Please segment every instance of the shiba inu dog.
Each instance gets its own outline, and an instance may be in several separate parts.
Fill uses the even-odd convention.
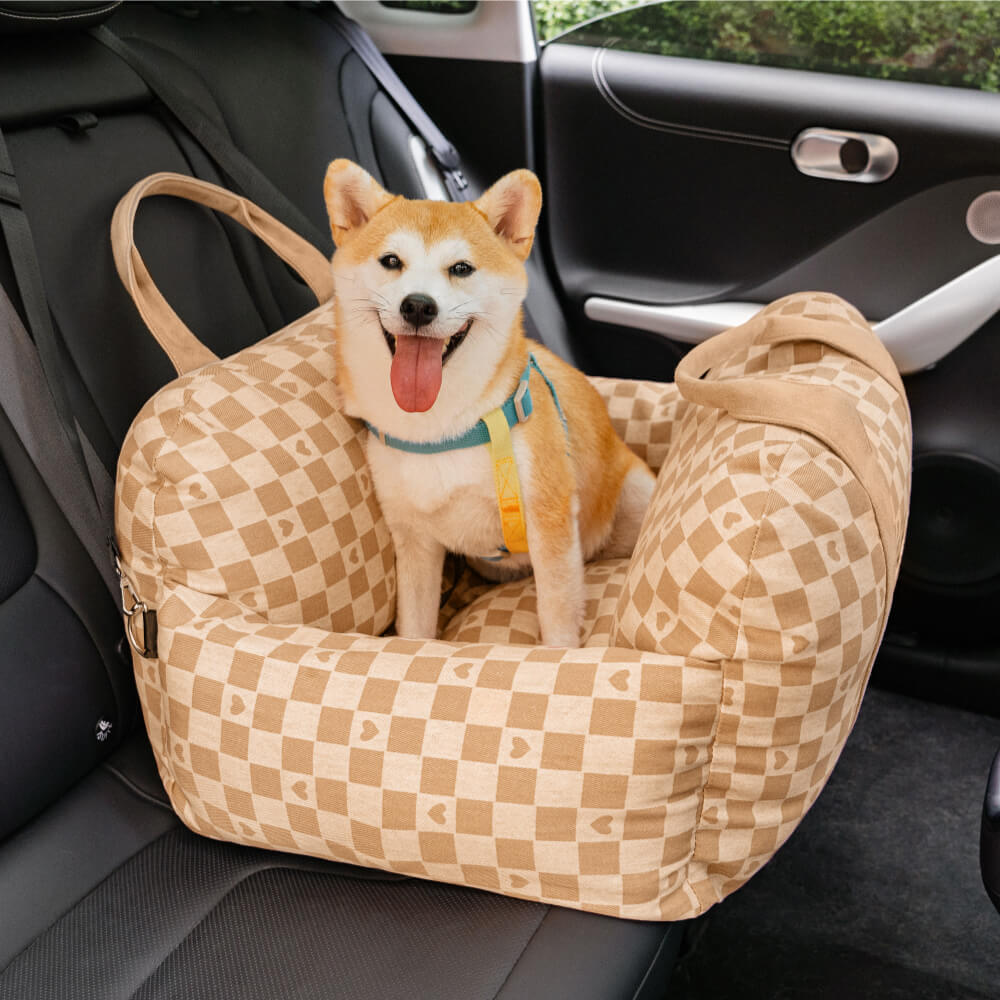
[[[541,205],[540,183],[529,170],[508,173],[475,202],[455,203],[410,200],[387,193],[366,171],[348,160],[335,160],[328,168],[323,188],[336,250],[332,264],[336,296],[335,374],[346,412],[365,421],[370,429],[367,450],[375,490],[394,542],[397,570],[397,631],[403,637],[435,637],[445,551],[463,554],[486,576],[500,580],[534,569],[541,634],[546,645],[572,647],[580,644],[585,559],[630,555],[655,482],[652,472],[615,434],[602,399],[584,375],[542,347],[529,343],[522,330],[521,308],[527,287],[525,267]]]

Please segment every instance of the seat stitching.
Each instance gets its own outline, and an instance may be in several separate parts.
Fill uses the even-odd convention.
[[[542,925],[551,913],[552,907],[548,905],[545,912],[540,919],[534,930],[525,943],[517,957],[512,964],[494,996],[494,1000],[502,993],[508,982],[514,970],[537,935]]]

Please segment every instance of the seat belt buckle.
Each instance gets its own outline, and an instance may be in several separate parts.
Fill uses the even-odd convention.
[[[430,150],[438,167],[441,171],[446,181],[453,185],[456,192],[461,192],[468,188],[468,181],[461,168],[461,162],[456,149],[449,143],[446,147],[430,146]]]

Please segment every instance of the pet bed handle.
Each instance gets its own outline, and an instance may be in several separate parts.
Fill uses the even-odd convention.
[[[216,185],[176,173],[161,172],[149,176],[135,184],[117,204],[111,223],[111,241],[117,271],[146,324],[178,372],[182,374],[219,359],[194,334],[166,301],[152,279],[134,241],[134,221],[140,203],[144,198],[155,195],[170,195],[187,199],[227,215],[256,235],[303,279],[321,304],[333,297],[333,284],[329,261],[319,250],[249,200]]]
[[[700,376],[731,357],[738,351],[756,345],[774,346],[791,342],[817,342],[854,359],[875,371],[901,395],[905,395],[900,375],[891,355],[874,333],[843,320],[828,320],[769,313],[765,312],[754,317],[742,325],[726,330],[694,347],[677,366],[676,383],[689,382],[691,375],[704,386]],[[696,400],[684,392],[685,398],[711,405],[707,398]]]
[[[705,378],[708,373],[738,351],[756,345],[775,345],[793,342],[817,342],[850,357],[873,369],[905,400],[901,378],[889,354],[873,332],[867,332],[849,322],[762,314],[693,348],[676,366],[675,382],[681,395],[690,402],[722,410],[739,420],[787,426],[809,433],[842,459],[868,491],[884,547],[890,594],[898,571],[905,520],[897,534],[889,529],[896,521],[894,495],[860,415],[855,397],[832,385],[816,385],[773,376],[754,375],[733,377]],[[890,548],[885,540],[898,536],[899,544]]]

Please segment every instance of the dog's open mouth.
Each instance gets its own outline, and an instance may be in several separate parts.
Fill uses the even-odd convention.
[[[473,319],[470,318],[456,333],[442,340],[442,366],[465,339],[473,323]],[[395,357],[396,349],[396,336],[392,334],[383,327],[382,332],[391,354]]]

